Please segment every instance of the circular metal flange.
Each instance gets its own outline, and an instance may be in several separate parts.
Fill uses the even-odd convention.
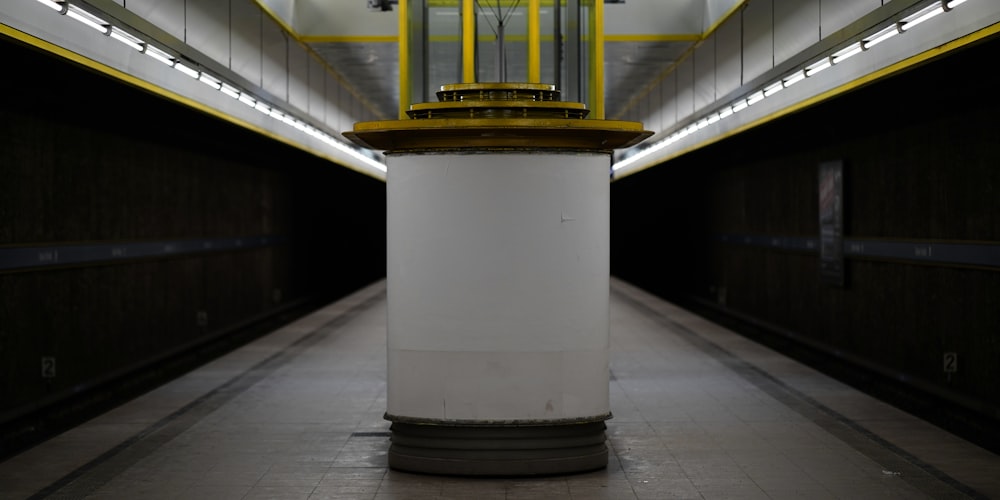
[[[442,85],[436,94],[440,102],[477,100],[482,101],[512,100],[549,101],[559,101],[559,92],[553,84],[493,82],[491,83],[461,83]]]
[[[559,93],[554,85],[523,83],[467,83],[444,85],[438,92],[439,102],[414,104],[407,113],[410,119],[361,122],[355,124],[353,131],[344,132],[343,136],[364,147],[388,152],[439,149],[496,149],[519,148],[605,151],[632,146],[652,135],[652,131],[644,130],[640,122],[612,120],[585,119],[589,112],[583,104],[558,101]]]
[[[546,102],[519,100],[464,100],[435,103],[421,103],[412,105],[407,114],[410,118],[417,119],[440,118],[566,118],[581,119],[586,117],[589,112],[582,103]]]

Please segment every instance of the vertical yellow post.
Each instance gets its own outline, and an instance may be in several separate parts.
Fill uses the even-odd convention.
[[[597,119],[605,119],[604,98],[604,43],[605,39],[604,32],[604,0],[595,0],[594,4],[593,25],[593,46],[591,70],[594,78],[592,87],[593,91],[592,108],[592,116]]]
[[[541,48],[540,25],[540,0],[529,0],[528,9],[528,83],[540,83],[541,77]]]
[[[408,8],[408,0],[398,0],[398,8],[399,12],[398,25],[398,57],[399,65],[398,69],[399,77],[399,119],[407,119],[406,111],[408,110],[410,99],[409,42],[408,44],[409,32],[408,25],[409,21]]]
[[[476,39],[476,21],[474,0],[462,0],[461,6],[462,24],[462,83],[476,83],[475,61]]]

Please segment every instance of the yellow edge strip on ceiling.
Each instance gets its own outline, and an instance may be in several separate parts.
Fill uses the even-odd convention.
[[[410,102],[410,75],[409,52],[409,27],[408,0],[398,0],[398,63],[399,83],[398,87],[399,95],[399,104],[398,119],[407,119],[406,111]]]
[[[218,110],[212,107],[134,76],[118,69],[91,59],[42,39],[15,29],[0,23],[0,33],[42,50],[86,67],[133,86],[223,120],[238,126],[322,158],[380,180],[385,180],[370,169],[359,168],[352,165],[345,165],[334,158],[320,151],[309,148],[284,136]]]
[[[462,0],[462,81],[465,83],[476,83],[475,61],[476,39],[476,21],[474,0]]]
[[[295,30],[282,18],[267,5],[264,1],[258,0],[254,0],[255,5],[275,22],[281,26],[283,30],[297,37]]]
[[[463,35],[449,34],[451,35],[432,35],[428,36],[428,41],[434,43],[442,42],[443,43],[451,43],[464,42]],[[505,34],[505,42],[528,42],[529,36],[525,34]],[[478,42],[492,42],[496,40],[496,36],[491,33],[489,34],[479,34],[477,37]],[[547,35],[540,35],[539,40],[545,42],[550,42],[554,40],[553,34]]]
[[[691,146],[656,159],[639,168],[628,170],[620,175],[616,175],[614,180],[620,179],[691,152],[708,146],[782,117],[802,110],[900,72],[976,42],[997,35],[1000,31],[1000,22],[916,55],[910,57],[799,102],[790,105],[756,120]]]
[[[702,36],[703,40],[713,33],[725,22],[738,11],[744,7],[748,0],[742,0],[737,2],[725,13],[716,20],[705,32]]]
[[[394,43],[398,42],[398,36],[390,35],[307,35],[300,37],[301,41],[308,43]]]
[[[541,59],[540,55],[541,51],[540,32],[540,4],[539,0],[529,0],[528,7],[528,59],[527,63],[528,69],[528,83],[539,83],[541,79]]]
[[[699,34],[627,34],[609,35],[605,34],[605,42],[678,42],[687,41],[694,42],[702,39],[703,36]]]

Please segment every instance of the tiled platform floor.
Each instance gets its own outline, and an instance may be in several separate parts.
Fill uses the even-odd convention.
[[[0,498],[187,499],[413,499],[433,498],[478,499],[786,498],[791,499],[1000,498],[1000,458],[711,323],[613,279],[611,297],[611,391],[613,419],[607,423],[611,458],[607,470],[559,477],[484,479],[416,475],[387,469],[388,423],[381,418],[385,409],[385,283],[376,283],[102,416],[0,464]]]

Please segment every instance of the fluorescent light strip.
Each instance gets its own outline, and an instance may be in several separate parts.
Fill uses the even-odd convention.
[[[362,162],[369,167],[385,173],[387,169],[385,163],[365,154],[358,148],[348,144],[262,101],[256,99],[239,88],[229,84],[212,75],[189,66],[181,62],[169,53],[110,23],[68,2],[53,0],[36,0],[41,4],[80,22],[197,80],[287,125],[316,138]],[[713,122],[718,120],[717,113]]]
[[[250,107],[255,108],[257,101],[253,97],[248,94],[241,92],[238,98],[239,101],[245,104]]]
[[[784,78],[782,81],[783,86],[787,88],[788,87],[806,78],[805,70],[801,70],[794,73]]]
[[[779,92],[785,88],[781,80],[777,81],[764,88],[763,93],[763,97],[769,97]]]
[[[64,2],[60,2],[49,0],[36,0],[40,3],[60,13],[60,14],[64,14],[67,8],[67,4]]]
[[[198,78],[201,82],[217,90],[221,90],[222,86],[222,82],[214,77],[205,72],[201,72]]]
[[[111,25],[102,19],[80,8],[73,4],[67,4],[68,6],[64,14],[104,34],[108,34],[110,30]]]
[[[115,26],[112,26],[110,31],[109,36],[134,49],[141,52],[144,48],[144,42],[137,37]]]
[[[198,79],[200,75],[199,71],[184,64],[179,61],[176,61],[173,67],[177,70],[186,75],[195,79]]]
[[[899,24],[900,30],[904,32],[936,16],[945,12],[944,2],[927,7],[902,20]]]
[[[829,56],[827,56],[816,62],[810,65],[805,68],[804,73],[807,77],[811,77],[817,73],[832,66],[833,64]]]
[[[224,82],[220,82],[219,90],[223,93],[235,99],[240,99],[242,95],[239,89],[228,84]]]
[[[678,141],[710,124],[729,117],[777,93],[781,90],[818,73],[901,33],[942,13],[949,11],[968,0],[941,0],[925,7],[898,22],[894,22],[871,35],[845,47],[808,65],[804,69],[793,72],[778,81],[773,82],[741,99],[683,128],[624,159],[613,164],[612,171],[618,171],[665,147]]]
[[[864,49],[862,42],[855,42],[851,45],[831,55],[830,59],[833,64],[838,64],[851,57],[862,52]]]
[[[863,40],[864,49],[869,49],[875,45],[895,36],[902,33],[899,23],[893,23],[893,24]]]
[[[171,55],[155,46],[146,43],[144,53],[145,54],[160,62],[169,66],[173,66],[174,62],[174,59]]]

